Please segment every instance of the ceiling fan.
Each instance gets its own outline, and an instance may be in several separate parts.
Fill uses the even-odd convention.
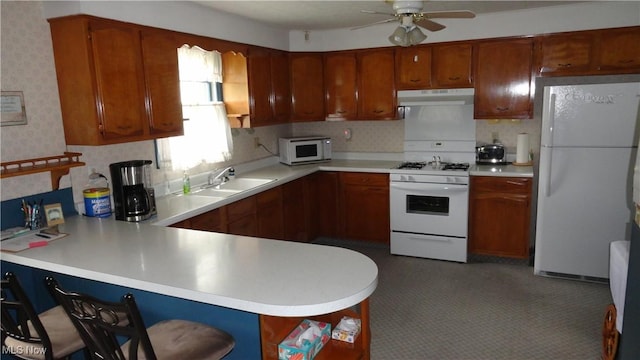
[[[469,10],[447,11],[422,11],[424,5],[424,1],[406,0],[385,0],[391,4],[395,13],[387,13],[368,10],[361,10],[362,13],[392,16],[392,18],[353,28],[351,30],[396,21],[400,21],[401,25],[395,30],[389,38],[390,42],[396,45],[407,46],[418,44],[425,40],[427,36],[423,34],[419,27],[423,28],[430,31],[439,31],[445,28],[445,26],[430,19],[445,18],[474,18],[475,14]]]

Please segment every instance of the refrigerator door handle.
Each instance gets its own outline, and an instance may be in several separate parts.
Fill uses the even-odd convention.
[[[548,135],[547,142],[543,144],[549,147],[553,147],[553,132],[555,120],[555,116],[556,94],[551,93],[549,97],[549,100],[547,104],[545,117],[548,119],[547,125],[547,129],[542,129],[547,132],[547,137]]]
[[[547,148],[546,155],[547,158],[545,162],[544,159],[541,159],[541,164],[546,164],[546,169],[543,170],[546,172],[546,178],[544,179],[545,183],[544,182],[545,196],[550,198],[551,194],[551,182],[552,162],[553,148]]]
[[[540,168],[541,175],[546,175],[540,180],[544,183],[539,184],[544,190],[544,197],[551,197],[551,176],[552,164],[553,142],[553,131],[555,120],[556,93],[551,93],[552,88],[545,88],[545,98],[544,107],[541,150],[544,149],[547,151],[541,151]]]

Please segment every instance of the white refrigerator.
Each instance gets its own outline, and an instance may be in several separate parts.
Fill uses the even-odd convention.
[[[633,176],[638,140],[640,83],[619,83],[544,87],[543,103],[534,268],[535,275],[565,276],[591,280],[608,279],[609,244],[612,240],[629,240],[634,211],[634,205],[632,200]]]

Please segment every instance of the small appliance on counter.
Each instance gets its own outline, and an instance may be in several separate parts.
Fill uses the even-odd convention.
[[[322,136],[308,136],[304,137],[297,137],[279,138],[279,152],[280,162],[289,165],[293,165],[311,163],[331,160],[332,156],[332,142],[331,138]]]
[[[476,164],[503,165],[508,164],[506,151],[503,144],[485,144],[483,145],[476,146]]]
[[[156,214],[155,198],[153,189],[150,180],[150,171],[149,167],[152,162],[151,160],[132,160],[123,162],[115,163],[109,165],[111,175],[112,179],[115,213],[116,220],[136,222],[145,220]]]

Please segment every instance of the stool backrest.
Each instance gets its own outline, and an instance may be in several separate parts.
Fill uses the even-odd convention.
[[[17,276],[11,272],[7,272],[1,281],[1,302],[0,307],[1,311],[2,341],[3,346],[7,337],[11,337],[23,342],[29,343],[34,345],[33,349],[44,349],[44,358],[48,360],[53,360],[52,347],[49,337],[32,304],[18,280]],[[22,349],[24,351],[28,353],[29,349]]]
[[[155,360],[156,356],[154,352],[134,297],[130,293],[123,296],[122,302],[114,302],[104,301],[85,294],[69,292],[62,289],[54,278],[46,277],[45,282],[49,290],[65,310],[78,330],[89,350],[94,358],[109,360],[123,360],[127,359],[134,360],[138,359],[138,349],[141,348],[144,352],[145,358],[149,360]],[[122,352],[119,339],[124,338],[130,341],[129,353],[126,357]]]

